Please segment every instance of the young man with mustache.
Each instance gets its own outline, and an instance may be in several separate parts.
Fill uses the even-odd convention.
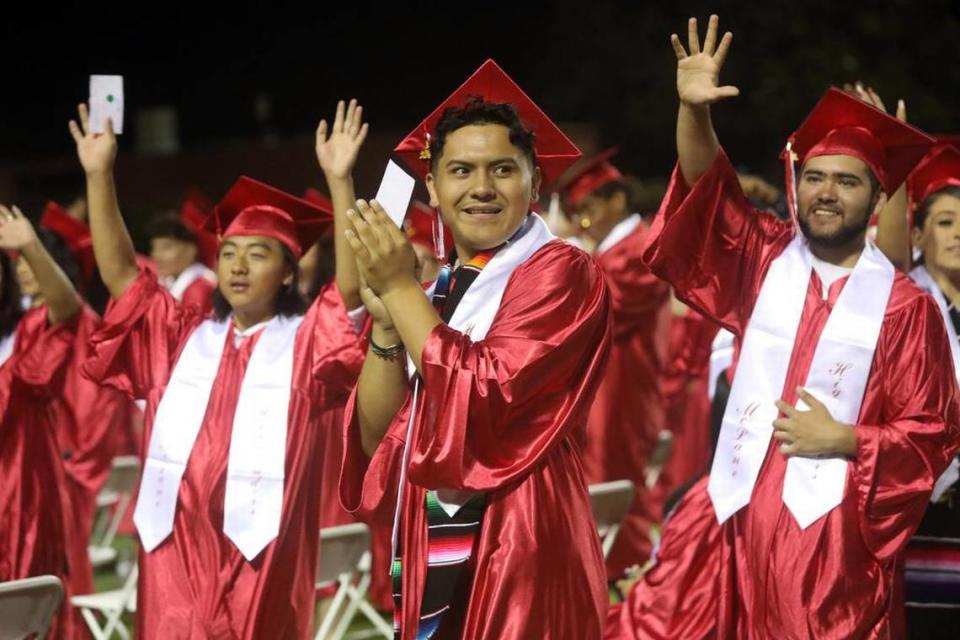
[[[945,353],[950,349],[937,305],[891,264],[865,236],[870,215],[879,211],[933,142],[928,136],[837,90],[829,91],[785,146],[788,198],[799,228],[755,211],[746,200],[710,122],[710,104],[738,94],[736,87],[718,86],[718,76],[733,35],[718,39],[718,19],[713,15],[701,51],[695,18],[689,23],[689,53],[673,35],[680,102],[677,129],[679,161],[644,254],[652,270],[675,286],[678,297],[741,337],[742,345],[707,489],[723,535],[718,636],[742,638],[889,638],[895,560],[921,519],[933,485],[958,445],[957,390]]]

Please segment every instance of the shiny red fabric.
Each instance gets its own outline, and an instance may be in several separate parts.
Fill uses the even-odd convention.
[[[710,360],[712,344],[719,326],[690,308],[682,316],[674,317],[671,324],[670,356],[664,377],[663,389],[667,426],[672,434],[672,453],[661,472],[654,493],[661,503],[677,488],[708,469],[711,461],[710,416],[711,403],[708,393]]]
[[[584,470],[589,484],[624,479],[632,480],[636,489],[634,504],[626,516],[606,563],[610,579],[618,578],[628,566],[645,563],[651,550],[650,527],[660,521],[660,505],[655,502],[646,486],[645,472],[658,441],[659,433],[665,426],[661,381],[665,365],[670,317],[669,285],[652,274],[642,261],[642,251],[649,229],[642,223],[634,232],[595,258],[602,270],[609,289],[613,312],[613,338],[610,357],[589,416],[587,442],[584,454]]]
[[[205,278],[198,278],[185,289],[180,300],[181,304],[189,304],[194,305],[200,308],[201,314],[205,315],[212,310],[213,302],[213,295],[217,288],[217,284],[211,282]]]
[[[465,335],[441,324],[430,335],[423,349],[423,382],[402,509],[401,545],[404,557],[402,577],[403,640],[414,639],[426,571],[427,538],[424,490],[444,487],[487,492],[487,504],[475,550],[475,571],[468,599],[453,602],[451,615],[463,618],[462,638],[510,640],[574,638],[588,640],[600,638],[607,605],[607,590],[599,542],[590,507],[580,459],[588,411],[609,351],[609,300],[601,272],[587,254],[561,241],[552,241],[513,273],[486,339],[475,343]],[[409,398],[370,460],[362,451],[354,396],[347,405],[341,499],[346,508],[388,524],[392,518],[410,407]]]
[[[721,568],[720,638],[889,638],[895,559],[919,523],[935,481],[959,444],[957,395],[945,329],[935,303],[900,273],[896,274],[857,425],[857,454],[849,466],[843,503],[803,531],[783,504],[782,494],[786,460],[772,439],[749,505],[723,524],[725,553],[731,558]],[[722,151],[708,172],[689,190],[676,170],[644,254],[652,269],[674,285],[678,297],[740,336],[745,329],[769,265],[792,238],[793,226],[752,209],[741,192],[733,167]],[[811,278],[782,397],[788,403],[796,402],[794,388],[804,382],[822,329],[846,279],[835,282],[825,302],[815,272]]]
[[[173,533],[149,554],[141,552],[136,635],[141,638],[185,639],[226,638],[301,639],[310,635],[314,610],[314,586],[319,537],[320,503],[316,496],[322,473],[321,425],[324,412],[342,405],[357,377],[362,360],[362,350],[335,286],[328,286],[311,306],[298,332],[295,343],[293,382],[289,411],[283,505],[279,535],[250,563],[222,532],[226,474],[232,422],[244,373],[259,333],[235,346],[232,336],[228,337],[207,410],[180,486]],[[182,348],[201,319],[196,308],[178,305],[150,274],[144,271],[107,313],[103,327],[91,340],[92,355],[84,367],[90,377],[147,400],[145,440],[148,444],[156,410]]]
[[[707,476],[689,488],[664,525],[660,546],[656,554],[656,563],[629,592],[625,602],[609,609],[603,640],[704,640],[715,637],[718,614],[719,579],[723,558],[721,535],[707,491]]]
[[[73,566],[67,541],[74,527],[66,518],[71,509],[69,493],[63,490],[66,482],[60,448],[56,440],[57,419],[63,411],[61,398],[65,376],[75,339],[76,322],[49,325],[45,305],[28,310],[16,328],[14,351],[0,369],[0,523],[0,582],[47,574],[55,575],[64,582],[66,602],[72,594],[73,572],[77,569]],[[62,609],[50,632],[50,638],[74,638],[80,630],[68,607]]]
[[[65,472],[65,489],[70,495],[66,519],[71,568],[71,589],[74,594],[92,593],[94,589],[93,575],[87,551],[96,510],[96,498],[110,471],[113,457],[120,454],[121,447],[130,438],[130,400],[114,389],[100,386],[81,375],[81,367],[88,355],[88,339],[99,328],[100,318],[88,307],[83,305],[77,322],[76,337],[70,361],[66,369],[62,399],[56,421],[56,436],[62,453]]]

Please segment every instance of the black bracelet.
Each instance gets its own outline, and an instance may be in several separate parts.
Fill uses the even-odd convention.
[[[387,347],[383,347],[376,344],[371,334],[369,341],[370,351],[377,357],[383,359],[392,361],[398,359],[404,351],[404,345],[400,343]]]

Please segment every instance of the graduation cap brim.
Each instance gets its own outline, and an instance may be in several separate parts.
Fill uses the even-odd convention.
[[[820,100],[790,139],[791,150],[801,163],[812,157],[824,155],[849,155],[859,158],[873,171],[886,193],[891,196],[935,142],[930,136],[876,108],[835,88],[830,88]]]
[[[916,209],[931,195],[949,186],[960,186],[960,148],[938,138],[938,144],[920,163],[907,179],[907,192],[912,216]]]
[[[605,150],[591,158],[587,161],[576,166],[559,181],[556,189],[562,192],[571,206],[576,207],[584,198],[592,193],[597,189],[609,183],[623,180],[623,174],[609,161],[619,152],[618,148],[614,147]]]
[[[442,115],[448,108],[464,107],[471,98],[477,96],[490,103],[508,103],[514,106],[523,124],[535,133],[536,158],[543,174],[543,184],[548,185],[560,177],[581,155],[578,148],[502,69],[492,59],[488,59],[457,89],[396,146],[395,152],[406,166],[423,179],[430,170],[429,142]]]
[[[221,239],[239,235],[254,235],[274,238],[287,246],[298,257],[318,240],[334,222],[332,214],[315,204],[248,177],[241,176],[216,207],[204,225],[205,229],[214,233]]]

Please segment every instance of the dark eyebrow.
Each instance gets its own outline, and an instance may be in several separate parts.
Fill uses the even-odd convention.
[[[255,247],[262,248],[272,252],[272,247],[268,244],[264,242],[252,242],[244,246],[248,249]],[[221,245],[221,250],[228,245],[234,248],[240,248],[237,244],[231,240],[228,239],[223,241]]]
[[[846,172],[834,172],[829,174],[831,178],[840,179],[853,179],[862,184],[863,180],[860,176],[855,174]],[[810,175],[814,175],[819,177],[823,177],[828,175],[827,173],[821,170],[813,169],[804,169],[802,176]]]

